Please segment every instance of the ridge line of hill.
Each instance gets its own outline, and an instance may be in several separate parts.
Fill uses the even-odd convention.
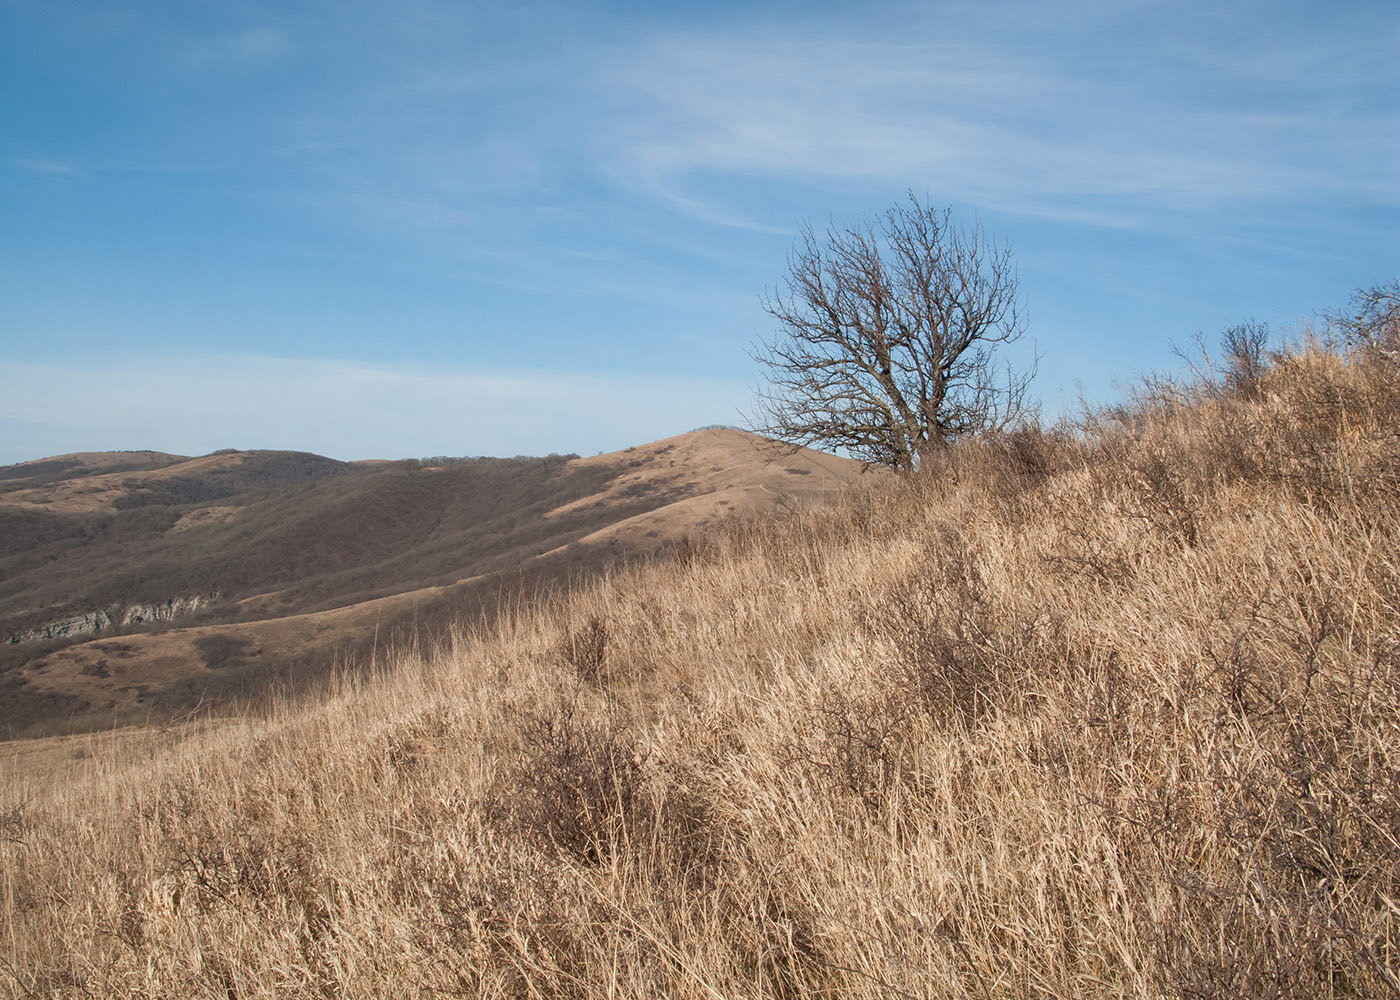
[[[488,997],[978,997],[1376,998],[1400,984],[1400,559],[1400,371],[1389,354],[1307,348],[1278,356],[1246,382],[1228,371],[1188,384],[1152,381],[1124,403],[1067,426],[979,438],[931,455],[916,476],[867,477],[825,505],[791,505],[731,522],[666,559],[625,567],[389,657],[379,673],[346,676],[239,720],[0,747],[0,951],[16,995],[382,997],[410,992]]]
[[[599,456],[344,463],[303,452],[227,450],[191,459],[159,453],[73,454],[0,470],[0,635],[36,640],[0,644],[0,735],[32,735],[180,714],[197,705],[243,703],[276,688],[313,684],[336,664],[365,661],[378,633],[403,641],[431,640],[455,620],[493,614],[507,592],[532,596],[664,551],[689,536],[706,534],[728,517],[775,502],[768,488],[786,497],[816,497],[857,475],[858,465],[841,458],[777,452],[755,435],[727,428],[693,432]],[[202,599],[176,616],[154,610],[195,593]]]

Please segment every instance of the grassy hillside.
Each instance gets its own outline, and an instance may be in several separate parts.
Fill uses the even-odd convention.
[[[552,541],[558,533],[538,518],[554,505],[588,495],[609,479],[607,469],[580,473],[568,468],[568,458],[457,460],[426,467],[415,461],[352,466],[311,455],[269,452],[226,455],[246,461],[154,480],[126,477],[126,486],[103,497],[109,509],[48,511],[64,503],[0,506],[0,614],[12,632],[61,615],[114,604],[162,601],[172,596],[216,592],[230,603],[275,590],[286,610],[303,611],[351,603],[383,591],[456,581],[486,555],[491,568],[516,562],[533,541]],[[298,475],[279,481],[276,473],[299,458]],[[581,519],[575,530],[592,529],[593,523]]]
[[[329,690],[321,702],[254,721],[18,747],[5,765],[0,850],[0,989],[17,996],[308,997],[1380,997],[1400,988],[1400,378],[1389,355],[1307,348],[1257,370],[1238,368],[1184,387],[1158,383],[1075,427],[968,443],[930,460],[920,476],[853,487],[837,504],[754,519],[666,563],[620,573],[566,599],[399,661],[385,677]]]
[[[348,464],[294,452],[222,452],[194,459],[150,453],[76,455],[0,469],[0,736],[44,735],[182,715],[201,705],[259,698],[272,689],[320,681],[337,662],[368,660],[376,647],[406,636],[440,636],[453,619],[475,620],[510,594],[535,595],[672,543],[723,512],[784,495],[822,492],[857,474],[855,462],[806,452],[774,464],[757,437],[734,430],[708,430],[591,458],[442,459]],[[200,597],[198,609],[162,621],[121,625],[131,606],[161,606]],[[45,639],[44,628],[98,610],[107,616],[101,632]]]

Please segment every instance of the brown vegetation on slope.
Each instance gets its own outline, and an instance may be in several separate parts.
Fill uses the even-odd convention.
[[[257,699],[276,689],[304,687],[348,662],[365,663],[384,645],[441,637],[453,620],[474,621],[507,600],[528,599],[706,532],[735,512],[829,491],[858,473],[857,462],[803,451],[772,464],[763,439],[734,430],[712,428],[592,458],[440,459],[352,465],[294,452],[226,452],[191,460],[151,453],[75,456],[0,469],[0,736],[43,735],[176,717],[195,709]],[[18,641],[53,622],[96,613],[106,616],[102,631],[46,641]],[[122,626],[131,606],[159,608],[201,597],[198,611],[163,621]]]
[[[973,442],[935,456],[921,476],[860,485],[831,507],[754,520],[671,562],[633,571],[398,664],[392,674],[254,723],[114,745],[94,736],[80,759],[39,769],[31,755],[5,775],[0,850],[0,989],[17,996],[944,997],[1379,997],[1400,989],[1400,376],[1386,355],[1307,349],[1276,360],[1247,384],[1157,385],[1077,428]]]

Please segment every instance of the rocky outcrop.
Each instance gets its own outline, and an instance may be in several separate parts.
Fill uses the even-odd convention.
[[[73,637],[99,633],[112,627],[114,621],[112,615],[106,610],[99,609],[84,614],[55,621],[37,628],[9,634],[6,638],[7,643],[12,644],[50,639]]]
[[[161,603],[134,605],[126,609],[121,620],[123,625],[135,625],[169,621],[175,618],[198,611],[202,607],[206,607],[219,597],[218,593],[171,598]]]
[[[167,622],[195,612],[218,600],[218,593],[169,598],[165,601],[99,609],[53,621],[37,628],[12,633],[6,636],[6,642],[11,645],[28,642],[99,635],[118,626],[136,626]]]

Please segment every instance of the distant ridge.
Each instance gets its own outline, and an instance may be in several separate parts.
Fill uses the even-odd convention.
[[[226,449],[196,458],[153,452],[73,453],[0,468],[0,737],[111,725],[122,720],[178,714],[197,704],[259,697],[272,683],[294,686],[362,656],[376,639],[398,642],[437,634],[449,621],[489,614],[506,593],[532,594],[584,579],[609,566],[658,553],[689,535],[710,530],[727,516],[792,497],[822,498],[859,473],[857,463],[813,452],[785,453],[765,439],[733,427],[712,427],[603,455],[342,462],[306,452]]]

